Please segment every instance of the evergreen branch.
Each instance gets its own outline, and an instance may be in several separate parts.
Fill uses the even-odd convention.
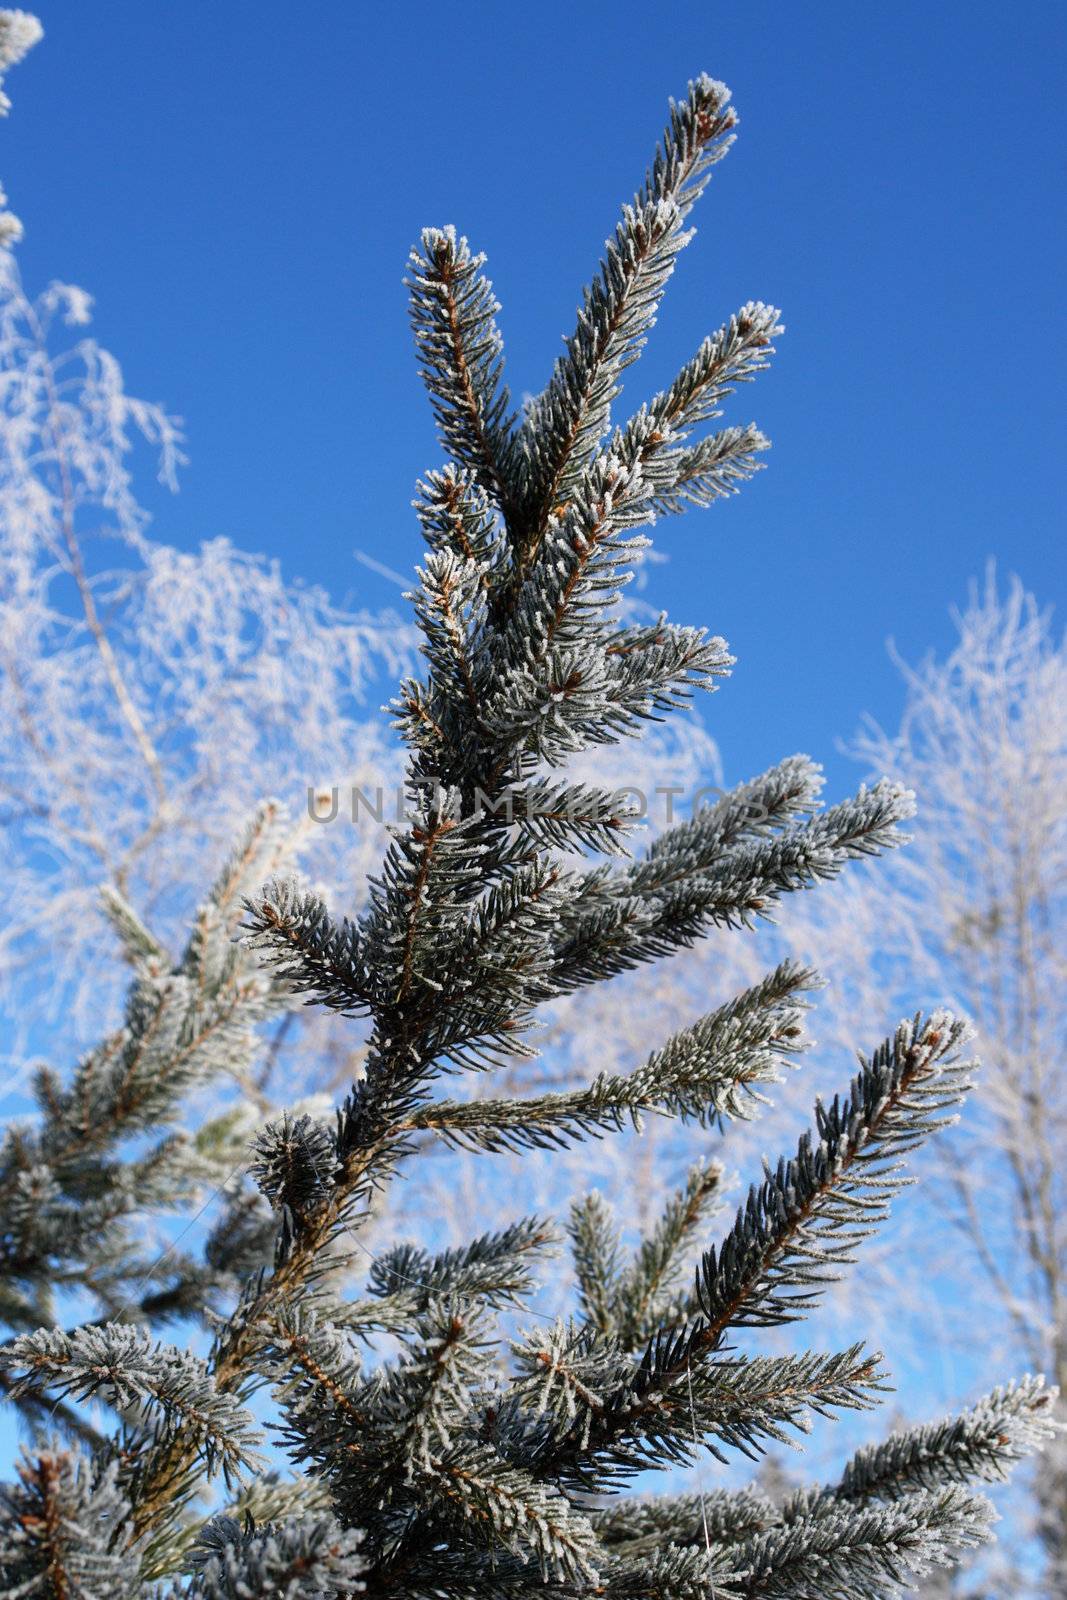
[[[628,1471],[635,1455],[652,1465],[665,1459],[691,1459],[696,1449],[692,1439],[693,1416],[706,1449],[724,1461],[712,1438],[753,1458],[763,1447],[764,1438],[789,1443],[788,1427],[808,1433],[813,1415],[827,1417],[837,1410],[872,1410],[887,1386],[879,1354],[868,1355],[859,1344],[825,1357],[811,1352],[795,1357],[754,1358],[702,1364],[688,1371],[683,1385],[670,1359],[649,1390],[638,1384],[638,1412],[629,1418],[631,1427],[636,1421],[642,1443],[618,1453]],[[657,1415],[652,1417],[649,1398],[658,1389]],[[662,1345],[664,1352],[676,1344],[669,1335]],[[614,1432],[618,1418],[608,1418],[608,1433]],[[598,1436],[595,1430],[591,1444],[598,1449]],[[662,1386],[665,1374],[673,1380]]]
[[[321,1204],[308,1212],[292,1235],[290,1247],[277,1253],[273,1272],[253,1275],[229,1321],[218,1328],[212,1358],[214,1384],[221,1395],[238,1391],[261,1352],[268,1347],[270,1334],[285,1307],[332,1264],[330,1251],[335,1235],[342,1226],[372,1162],[381,1155],[381,1142],[354,1151],[340,1166],[340,1176],[331,1184],[328,1175]],[[180,1431],[161,1443],[143,1465],[138,1478],[138,1517],[151,1520],[177,1505],[186,1491],[197,1454],[192,1441]]]
[[[742,827],[749,837],[729,849],[702,833],[701,816],[664,834],[644,862],[609,876],[602,868],[588,875],[566,906],[555,951],[556,980],[562,992],[603,979],[692,944],[712,926],[751,926],[757,917],[767,918],[783,895],[836,876],[848,861],[904,843],[898,824],[914,812],[912,793],[884,781],[869,790],[862,788],[857,796],[771,838],[761,838],[764,826]]]
[[[601,1544],[611,1551],[633,1558],[668,1544],[680,1548],[705,1544],[706,1538],[716,1545],[736,1544],[779,1523],[781,1517],[772,1502],[751,1488],[734,1491],[715,1489],[701,1495],[663,1496],[642,1500],[622,1500],[593,1514],[592,1520]]]
[[[129,1410],[149,1424],[157,1420],[170,1436],[180,1433],[196,1447],[209,1474],[219,1469],[228,1483],[256,1464],[254,1445],[259,1437],[252,1419],[232,1395],[219,1392],[204,1361],[175,1347],[154,1343],[146,1331],[126,1325],[80,1328],[71,1333],[47,1329],[21,1336],[0,1350],[0,1364],[16,1373],[14,1391],[47,1386],[62,1397],[70,1395],[79,1401],[98,1395],[120,1410]]]
[[[267,1123],[255,1140],[250,1171],[260,1190],[280,1218],[276,1260],[284,1259],[309,1218],[332,1198],[338,1175],[337,1141],[333,1135],[306,1115],[294,1119],[286,1112],[279,1123]]]
[[[716,1600],[733,1592],[725,1587],[739,1576],[727,1553],[718,1550],[662,1548],[652,1549],[635,1558],[628,1553],[616,1558],[605,1573],[602,1593],[614,1600]]]
[[[267,1471],[251,1484],[244,1485],[222,1513],[242,1524],[250,1516],[258,1526],[270,1522],[285,1521],[311,1513],[324,1512],[330,1510],[330,1498],[327,1486],[312,1478],[300,1475],[284,1478],[276,1471]]]
[[[669,389],[658,394],[645,409],[662,435],[673,437],[721,414],[719,406],[738,383],[751,382],[759,371],[765,370],[774,351],[772,341],[784,331],[778,310],[761,302],[749,302],[715,333],[705,338],[696,354],[681,370]]]
[[[129,1505],[119,1489],[116,1465],[101,1468],[82,1456],[50,1449],[27,1455],[18,1463],[18,1484],[0,1486],[0,1586],[10,1598],[37,1596],[66,1600],[105,1596],[110,1600],[138,1600],[142,1593],[139,1563],[123,1550],[130,1531]]]
[[[910,1494],[890,1508],[839,1515],[830,1526],[816,1522],[766,1528],[740,1544],[715,1542],[711,1550],[669,1545],[631,1552],[625,1545],[606,1573],[605,1592],[616,1600],[703,1600],[714,1594],[722,1600],[870,1600],[898,1594],[938,1566],[952,1566],[960,1553],[987,1540],[992,1509],[986,1500],[950,1489],[937,1494]]]
[[[0,1150],[0,1181],[5,1243],[0,1253],[0,1269],[17,1327],[27,1327],[16,1307],[50,1281],[80,1286],[93,1294],[106,1315],[136,1300],[142,1315],[155,1319],[203,1310],[217,1285],[217,1275],[169,1251],[168,1284],[143,1296],[141,1286],[157,1273],[128,1235],[134,1212],[181,1205],[233,1163],[236,1148],[202,1130],[196,1139],[168,1133],[154,1142],[144,1137],[175,1116],[185,1093],[215,1077],[243,1074],[259,1047],[257,1026],[279,1008],[282,994],[234,948],[222,911],[225,883],[240,881],[239,863],[273,858],[289,841],[276,806],[264,806],[216,886],[216,898],[203,907],[184,958],[175,969],[160,960],[160,948],[124,901],[110,900],[138,972],[128,998],[124,1024],[81,1060],[67,1086],[46,1068],[35,1079],[40,1116],[36,1129],[12,1129]],[[141,1136],[137,1152],[118,1157],[116,1149],[130,1136]]]
[[[836,1097],[829,1107],[817,1102],[815,1132],[803,1135],[793,1160],[783,1160],[751,1191],[724,1243],[706,1254],[697,1275],[696,1295],[705,1321],[696,1338],[700,1348],[716,1349],[730,1328],[785,1323],[802,1317],[839,1266],[852,1262],[854,1247],[886,1217],[893,1194],[909,1180],[900,1175],[903,1156],[955,1118],[944,1115],[958,1105],[969,1088],[974,1063],[959,1061],[957,1052],[969,1036],[968,1026],[944,1012],[902,1023],[862,1067],[843,1102]]]
[[[368,1297],[335,1305],[330,1314],[332,1322],[363,1336],[373,1332],[409,1333],[434,1300],[473,1301],[497,1310],[518,1304],[536,1288],[532,1273],[533,1260],[554,1251],[557,1239],[553,1229],[536,1217],[515,1223],[497,1234],[485,1235],[462,1247],[447,1250],[431,1257],[411,1244],[398,1246],[373,1261],[368,1280]]]
[[[641,734],[645,720],[662,720],[662,713],[687,708],[694,689],[714,693],[719,678],[729,675],[734,662],[724,639],[703,629],[668,624],[658,627],[655,638],[648,637],[640,650],[619,651],[617,637],[610,634],[601,651],[589,654],[599,667],[603,663],[604,714],[602,727],[595,734],[590,726],[582,729],[584,744],[616,743],[621,735],[634,736]],[[593,676],[586,667],[586,678]]]
[[[456,794],[437,789],[405,834],[397,836],[387,852],[380,879],[372,880],[371,910],[365,922],[366,943],[375,956],[374,984],[379,1001],[393,1015],[408,999],[413,989],[426,993],[424,981],[453,939],[466,902],[474,896],[480,886],[485,845],[480,839],[475,819],[458,820]],[[439,994],[435,978],[430,985]]]
[[[146,966],[129,992],[124,1025],[80,1061],[68,1089],[60,1092],[48,1077],[40,1080],[43,1121],[36,1143],[40,1159],[70,1182],[119,1139],[168,1119],[189,1089],[211,1077],[246,1066],[258,1048],[257,1025],[278,1011],[281,992],[234,950],[228,934],[218,924],[205,934],[200,971],[180,970],[153,975]],[[0,1190],[20,1167],[0,1158]]]
[[[590,785],[556,781],[546,778],[508,790],[509,817],[525,836],[538,846],[572,851],[581,848],[608,854],[628,854],[626,842],[637,816],[636,806],[618,794]]]
[[[591,743],[615,742],[621,732],[635,731],[640,719],[685,703],[675,684],[708,687],[733,664],[722,639],[699,630],[661,627],[647,649],[620,662],[605,655],[613,641],[600,639],[604,617],[632,577],[629,562],[649,542],[633,532],[653,519],[656,483],[614,445],[584,469],[569,501],[548,519],[536,562],[519,578],[509,610],[497,607],[503,655],[484,721],[511,759],[516,746],[558,763],[562,756]]]
[[[637,359],[677,256],[690,237],[681,228],[683,214],[673,196],[664,196],[626,208],[607,249],[599,274],[585,294],[576,331],[558,362],[548,389],[531,408],[523,425],[523,444],[532,459],[531,481],[523,519],[524,535],[517,539],[520,564],[528,567],[550,518],[559,516],[604,433],[622,373]]]
[[[717,1163],[692,1168],[681,1191],[671,1197],[655,1227],[643,1238],[631,1266],[619,1274],[612,1295],[612,1329],[624,1348],[632,1350],[652,1338],[658,1326],[676,1323],[684,1313],[685,1303],[674,1291],[698,1226],[705,1221],[720,1199],[726,1169]]]
[[[454,1001],[462,1011],[482,999],[501,995],[506,986],[516,1021],[525,1014],[528,1000],[545,997],[534,968],[540,968],[545,943],[569,886],[569,877],[556,860],[523,854],[497,882],[491,882],[469,911],[457,933],[455,954],[442,963],[442,973],[450,978]]]
[[[445,1061],[475,1071],[517,1054],[530,1053],[520,1036],[534,1001],[545,998],[543,947],[566,887],[560,867],[543,857],[516,868],[471,903],[471,893],[485,879],[481,867],[491,829],[475,817],[454,826],[452,841],[439,844],[432,870],[424,870],[430,834],[397,847],[397,865],[374,911],[378,927],[387,924],[391,900],[398,912],[383,936],[382,988],[391,992],[397,968],[396,947],[403,944],[411,991],[403,1000],[379,1007],[363,1082],[355,1087],[339,1113],[338,1151],[341,1161],[364,1182],[376,1166],[379,1178],[400,1152],[414,1124],[409,1120]],[[417,970],[414,965],[411,919],[416,901],[424,901]]]
[[[863,1447],[850,1459],[838,1483],[820,1491],[802,1491],[789,1500],[782,1514],[786,1522],[817,1515],[834,1515],[841,1506],[877,1500],[894,1501],[914,1491],[938,1489],[948,1483],[1005,1482],[1011,1468],[1057,1432],[1053,1414],[1057,1391],[1048,1388],[1040,1377],[1029,1377],[993,1391],[968,1410],[940,1422],[898,1432],[878,1444]]]
[[[767,838],[787,824],[815,813],[823,783],[821,768],[804,755],[794,755],[718,797],[714,804],[702,806],[689,820],[666,830],[654,841],[646,855],[641,885],[646,891],[666,881],[678,859],[685,859],[696,867],[713,867],[724,851],[744,842]],[[618,636],[623,645],[631,637],[629,633]]]
[[[405,678],[400,685],[397,695],[388,708],[393,714],[392,723],[408,746],[418,753],[421,762],[433,771],[447,773],[458,753],[453,743],[452,730],[446,731],[447,710],[439,705],[432,683],[419,683],[415,678]]]
[[[371,984],[363,940],[359,929],[345,917],[339,925],[333,921],[324,902],[314,892],[301,890],[294,879],[267,881],[256,901],[245,901],[247,946],[262,953],[279,980],[296,992],[310,993],[317,1001],[345,1014],[357,1014],[370,1004]]]
[[[188,1593],[192,1600],[323,1600],[334,1595],[340,1600],[364,1589],[360,1576],[368,1564],[360,1551],[364,1535],[358,1530],[343,1528],[327,1510],[260,1526],[221,1514],[203,1527],[193,1554],[194,1578]]]
[[[373,1380],[373,1413],[368,1427],[373,1435],[383,1430],[402,1464],[404,1479],[417,1471],[434,1471],[437,1456],[452,1449],[454,1439],[470,1410],[473,1390],[482,1378],[482,1353],[488,1344],[482,1307],[468,1305],[462,1309],[447,1300],[431,1301],[415,1326],[419,1340],[402,1365]]]
[[[912,1493],[885,1507],[842,1508],[835,1516],[800,1521],[762,1533],[736,1550],[735,1561],[745,1575],[724,1591],[729,1600],[861,1600],[901,1594],[933,1568],[951,1566],[962,1551],[989,1540],[992,1509],[987,1500],[952,1486],[933,1492]]]
[[[514,667],[506,677],[507,692],[494,701],[486,723],[508,752],[508,761],[541,759],[556,767],[576,751],[641,735],[647,722],[687,704],[696,688],[711,692],[734,662],[723,639],[704,630],[664,624],[638,641],[629,634],[622,637],[609,631],[595,632],[581,644],[574,641],[544,647]]]
[[[849,1100],[817,1107],[818,1148],[806,1134],[794,1162],[781,1164],[750,1197],[723,1246],[706,1254],[697,1275],[694,1324],[657,1335],[649,1344],[639,1368],[620,1385],[612,1404],[571,1434],[571,1450],[591,1452],[597,1467],[651,1465],[690,1449],[689,1437],[660,1424],[682,1377],[693,1386],[698,1417],[707,1379],[706,1356],[720,1348],[728,1328],[790,1321],[803,1313],[835,1268],[850,1259],[851,1248],[884,1216],[891,1196],[902,1184],[899,1159],[947,1120],[942,1113],[956,1105],[967,1087],[969,1064],[960,1064],[953,1053],[966,1036],[965,1026],[940,1013],[925,1023],[903,1024],[854,1081]],[[743,1429],[720,1435],[741,1449],[754,1441]],[[878,1386],[870,1363],[855,1375]],[[549,1448],[547,1459],[559,1466],[559,1442]],[[642,1429],[652,1430],[651,1443],[642,1441]]]
[[[285,1436],[298,1459],[311,1461],[330,1480],[336,1496],[355,1491],[383,1504],[408,1493],[413,1476],[432,1473],[435,1457],[448,1452],[470,1409],[472,1388],[480,1374],[485,1331],[480,1308],[468,1306],[461,1312],[455,1302],[432,1300],[405,1333],[409,1347],[399,1362],[379,1369],[357,1382],[358,1364],[348,1334],[331,1324],[318,1325],[313,1316],[291,1306],[278,1320],[268,1359],[282,1383],[281,1392],[286,1419]]]
[[[405,1128],[433,1132],[457,1146],[494,1152],[559,1146],[599,1131],[613,1131],[639,1122],[642,1113],[653,1112],[705,1123],[748,1116],[750,1102],[759,1102],[758,1085],[779,1081],[781,1067],[800,1046],[801,995],[819,983],[813,971],[786,961],[756,985],[676,1035],[632,1074],[599,1076],[585,1089],[542,1094],[535,1099],[437,1101],[414,1110]]]
[[[200,1083],[227,1070],[235,1075],[252,1060],[260,1045],[256,1027],[278,1013],[283,999],[277,988],[255,970],[250,971],[235,951],[219,971],[184,990],[179,977],[168,980],[159,1010],[165,1027],[157,1035],[155,1014],[149,1015],[145,1036],[135,1038],[124,1055],[119,1083],[105,1082],[102,1106],[99,1085],[82,1086],[81,1133],[95,1142],[107,1128],[111,1138],[151,1123],[164,1110],[172,1115],[183,1095]],[[175,1008],[185,1007],[176,1019],[178,1031],[172,1045],[166,1038],[170,991],[175,995]],[[144,1048],[151,1035],[151,1049]]]
[[[277,800],[265,800],[257,807],[211,887],[207,901],[227,922],[239,914],[245,899],[256,892],[264,881],[276,874],[285,860],[293,854],[295,831],[284,808]]]
[[[657,514],[681,512],[687,503],[705,508],[724,496],[733,494],[761,468],[758,455],[770,448],[770,441],[752,424],[724,429],[694,446],[678,453],[669,477],[662,488],[657,484],[653,505]]]
[[[414,503],[424,537],[431,550],[450,553],[461,560],[474,563],[482,575],[486,587],[492,587],[491,574],[504,564],[506,547],[487,495],[473,474],[462,470],[451,463],[441,470],[429,472],[417,485],[418,495]]]
[[[415,342],[442,442],[460,467],[468,470],[499,507],[506,508],[514,497],[511,476],[512,441],[508,391],[503,384],[503,346],[493,318],[500,308],[488,280],[480,271],[486,257],[472,254],[465,238],[457,238],[454,228],[423,230],[420,248],[410,252],[408,285]]]
[[[464,1246],[450,1249],[431,1256],[411,1245],[398,1246],[374,1260],[368,1278],[368,1291],[379,1299],[408,1296],[422,1313],[432,1298],[477,1299],[497,1308],[520,1299],[532,1288],[531,1263],[556,1245],[554,1229],[541,1218],[525,1218],[498,1232],[481,1236]]]
[[[118,1134],[151,1124],[175,1101],[190,1080],[176,1083],[172,1089],[162,1070],[177,1057],[193,1006],[193,990],[189,979],[169,975],[142,978],[131,988],[125,1026],[79,1062],[68,1091],[54,1107],[41,1139],[51,1165],[58,1166],[69,1157],[83,1161],[88,1148],[112,1143]]]
[[[706,182],[710,166],[727,152],[736,118],[724,86],[704,76],[690,84],[686,101],[671,106],[671,119],[643,188],[624,212],[596,279],[585,293],[576,331],[569,339],[547,389],[531,407],[521,429],[521,446],[530,463],[521,522],[513,531],[524,567],[537,551],[549,519],[566,503],[605,429],[623,371],[638,357],[679,250],[688,240],[681,226]]]
[[[597,1540],[586,1517],[565,1496],[538,1481],[529,1474],[502,1461],[489,1447],[470,1443],[431,1461],[429,1486],[451,1508],[453,1519],[479,1542],[490,1542],[526,1559],[532,1557],[545,1581],[557,1576],[573,1583],[596,1580]]]
[[[593,1329],[556,1324],[552,1330],[529,1335],[517,1350],[520,1377],[516,1392],[536,1401],[539,1415],[548,1415],[550,1426],[537,1450],[537,1472],[578,1492],[610,1484],[645,1470],[692,1462],[702,1447],[724,1462],[723,1445],[753,1457],[770,1440],[789,1443],[789,1427],[808,1432],[812,1414],[827,1416],[840,1409],[869,1409],[886,1386],[877,1356],[864,1355],[859,1345],[837,1354],[708,1361],[693,1329],[665,1330],[657,1335],[636,1367],[616,1340],[606,1340]]]
[[[621,1262],[621,1236],[610,1210],[598,1192],[594,1191],[572,1204],[568,1229],[583,1318],[587,1325],[607,1337],[614,1332],[614,1298]]]
[[[157,971],[169,965],[167,953],[122,894],[113,885],[103,885],[100,895],[101,904],[105,914],[120,939],[127,959],[135,966],[153,963]]]
[[[705,1123],[725,1118],[746,1119],[751,1101],[760,1099],[755,1086],[780,1081],[782,1068],[801,1047],[803,1013],[807,1003],[802,997],[821,982],[813,970],[786,959],[760,981],[673,1037],[653,1055],[635,1077],[649,1100],[660,1085],[660,1105],[668,1114]]]
[[[364,1451],[359,1440],[367,1421],[359,1396],[363,1388],[360,1358],[349,1331],[332,1319],[332,1314],[342,1308],[332,1304],[320,1305],[318,1296],[310,1305],[290,1301],[279,1305],[272,1318],[260,1353],[267,1373],[273,1378],[288,1418],[288,1435],[302,1459],[320,1459],[325,1455],[335,1456],[350,1451],[362,1458]],[[319,1445],[325,1435],[325,1448]]]
[[[421,587],[414,595],[416,616],[425,640],[422,649],[431,669],[430,697],[444,700],[459,718],[464,715],[477,727],[481,704],[488,686],[487,677],[489,662],[485,647],[487,616],[483,569],[477,562],[445,551],[433,551],[418,572]]]
[[[647,546],[647,540],[629,535],[649,520],[651,491],[639,468],[610,453],[598,456],[584,472],[572,500],[554,512],[540,540],[539,559],[517,590],[514,613],[509,623],[513,657],[535,665],[553,644],[564,644],[586,636],[584,624],[614,603],[630,576],[624,563],[637,551]],[[500,691],[508,691],[506,677]]]
[[[627,870],[619,881],[619,894],[663,894],[691,879],[710,877],[719,868],[733,875],[748,871],[756,881],[781,879],[780,891],[793,888],[796,875],[829,876],[848,859],[855,859],[907,841],[898,824],[914,815],[914,795],[908,790],[884,780],[870,789],[862,785],[856,795],[775,835],[772,830],[787,816],[810,812],[816,788],[815,770],[796,757],[799,772],[789,762],[767,776],[782,781],[783,794],[776,784],[770,792],[771,809],[752,794],[737,792],[658,837],[646,860]],[[767,848],[744,850],[764,840]]]

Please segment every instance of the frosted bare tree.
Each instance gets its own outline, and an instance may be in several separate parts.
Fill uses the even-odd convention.
[[[820,1000],[821,1031],[842,1032],[857,1003],[894,1016],[941,993],[976,1022],[983,1084],[954,1139],[936,1153],[926,1179],[926,1211],[953,1218],[956,1239],[932,1229],[914,1239],[918,1268],[937,1289],[923,1303],[941,1302],[948,1361],[953,1345],[969,1365],[986,1371],[1006,1356],[1018,1356],[1063,1386],[1067,1376],[1067,937],[1067,649],[1050,616],[1017,579],[999,588],[992,567],[954,618],[957,638],[949,654],[910,665],[898,658],[906,692],[900,725],[891,733],[869,722],[853,750],[872,772],[888,772],[918,794],[912,844],[880,874],[859,872],[811,905],[792,909],[785,941],[843,979]],[[1032,1478],[1033,1504],[1013,1503],[1015,1544],[1032,1533],[1043,1544],[1047,1565],[1039,1594],[1067,1593],[1067,1453],[1060,1442]]]
[[[126,980],[104,921],[128,903],[164,945],[183,933],[203,885],[203,861],[220,861],[263,794],[277,794],[296,817],[306,816],[308,787],[370,775],[384,783],[396,762],[363,698],[377,671],[393,672],[406,661],[411,634],[396,621],[335,606],[323,592],[284,579],[277,565],[233,548],[224,538],[182,550],[151,540],[132,474],[154,450],[161,480],[173,490],[183,458],[181,425],[163,408],[128,395],[119,364],[88,332],[92,299],[83,289],[55,281],[36,297],[24,291],[14,253],[23,224],[6,210],[0,216],[0,841],[5,863],[5,915],[0,937],[0,1006],[7,1061],[0,1063],[7,1090],[37,1042],[29,1017],[47,1025],[50,1049],[76,1049],[113,1024]],[[379,853],[372,829],[335,832],[328,849],[305,820],[310,866],[359,877]],[[25,12],[0,11],[0,77],[42,37],[40,22]]]
[[[49,951],[49,1025],[66,1018],[70,1043],[93,1036],[122,989],[111,940],[102,938],[105,884],[132,903],[164,940],[187,918],[205,858],[219,860],[252,807],[268,791],[305,815],[307,787],[338,780],[387,782],[395,764],[387,738],[368,714],[364,696],[376,673],[402,664],[407,636],[394,620],[339,608],[323,592],[284,579],[278,566],[217,539],[185,551],[151,540],[131,479],[138,439],[157,451],[161,479],[173,487],[183,444],[178,425],[163,409],[128,396],[118,362],[85,333],[91,301],[83,291],[55,282],[37,298],[28,297],[8,249],[0,255],[0,816],[7,875],[0,961],[16,1056],[34,1042],[20,1024],[28,985],[40,1009],[42,952]],[[371,828],[330,831],[333,872],[364,871],[378,843]],[[323,859],[322,838],[306,824],[313,857]]]

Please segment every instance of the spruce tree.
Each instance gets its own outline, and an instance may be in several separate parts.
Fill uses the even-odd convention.
[[[653,1114],[695,1124],[701,1156],[795,1056],[815,973],[791,963],[679,1031],[633,1071],[526,1098],[444,1095],[443,1074],[491,1073],[533,1050],[530,1027],[543,1003],[672,954],[712,929],[768,918],[783,895],[833,877],[851,860],[900,844],[912,796],[884,783],[822,810],[818,768],[791,757],[663,833],[637,860],[627,854],[637,817],[614,795],[566,778],[573,754],[635,735],[729,671],[726,643],[697,626],[628,624],[617,603],[653,520],[736,491],[767,444],[754,425],[711,428],[728,396],[766,366],[781,328],[775,309],[752,302],[702,343],[671,385],[622,423],[613,420],[623,372],[638,358],[710,170],[731,145],[736,118],[724,85],[701,76],[671,113],[646,179],[623,214],[546,390],[518,414],[511,407],[484,262],[452,228],[426,231],[410,259],[414,338],[447,460],[419,485],[417,512],[428,547],[414,596],[426,671],[401,685],[394,717],[409,751],[407,810],[360,916],[333,910],[287,869],[291,837],[277,806],[264,806],[214,884],[176,961],[119,895],[108,903],[135,975],[123,1026],[64,1077],[41,1068],[36,1121],[10,1130],[0,1150],[0,1308],[12,1334],[0,1352],[2,1386],[35,1438],[0,1504],[0,1590],[21,1596],[181,1596],[615,1597],[619,1600],[878,1600],[987,1537],[991,1508],[973,1485],[995,1480],[1048,1431],[1049,1392],[1032,1377],[992,1393],[958,1418],[902,1432],[853,1456],[835,1481],[773,1502],[753,1490],[646,1496],[647,1473],[763,1449],[820,1416],[875,1405],[887,1382],[878,1352],[759,1353],[758,1333],[806,1317],[905,1184],[904,1158],[952,1118],[971,1081],[964,1023],[944,1012],[906,1021],[871,1052],[788,1157],[765,1169],[717,1243],[708,1236],[722,1168],[700,1163],[632,1252],[599,1196],[578,1198],[565,1225],[578,1289],[570,1316],[551,1320],[529,1303],[557,1230],[535,1216],[442,1251],[400,1244],[371,1259],[361,1234],[430,1135],[492,1157],[616,1134]],[[243,1184],[240,1114],[188,1128],[187,1095],[256,1056],[263,1019],[304,999],[368,1021],[368,1066],[331,1121],[289,1114],[260,1130]],[[181,1208],[215,1184],[225,1201],[202,1254],[147,1246],[142,1217]],[[266,1468],[251,1398],[267,1389],[291,1473]],[[159,1335],[199,1324],[210,1334],[196,1352]]]

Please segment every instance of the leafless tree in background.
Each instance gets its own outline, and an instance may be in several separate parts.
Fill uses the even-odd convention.
[[[0,825],[5,861],[5,914],[0,957],[9,1071],[33,1042],[26,1018],[48,1016],[50,1049],[82,1047],[110,1018],[124,986],[99,893],[106,884],[128,898],[164,941],[185,924],[201,886],[204,859],[221,860],[241,824],[265,793],[275,794],[302,816],[309,784],[389,778],[397,762],[363,695],[376,671],[400,667],[411,635],[397,621],[339,609],[321,592],[283,579],[277,566],[216,539],[188,551],[150,540],[132,484],[130,460],[137,438],[158,450],[161,479],[172,486],[182,458],[180,428],[161,408],[128,397],[116,360],[83,332],[91,301],[81,290],[55,283],[35,301],[25,295],[11,251],[0,250]],[[332,871],[358,878],[375,858],[381,837],[351,828],[331,831]],[[311,847],[325,842],[309,828]]]
[[[919,804],[912,845],[875,871],[844,880],[786,929],[788,939],[830,970],[849,968],[844,986],[825,995],[819,1019],[843,1030],[858,1001],[906,1012],[941,994],[976,1022],[981,1085],[957,1132],[934,1156],[940,1167],[927,1181],[926,1204],[954,1220],[958,1249],[947,1253],[936,1229],[920,1256],[970,1361],[985,1371],[1008,1351],[1064,1388],[1067,1383],[1067,740],[1067,650],[1050,617],[1017,579],[999,589],[992,567],[955,620],[957,639],[948,656],[902,667],[905,707],[895,734],[868,724],[854,750],[872,772],[887,773],[915,790]],[[1041,1595],[1067,1593],[1067,1452],[1060,1443],[1032,1478],[1036,1511],[1031,1523],[1048,1559]]]

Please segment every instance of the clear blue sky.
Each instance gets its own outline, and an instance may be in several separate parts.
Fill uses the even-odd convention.
[[[883,644],[892,633],[907,654],[949,642],[947,608],[992,554],[1052,603],[1063,599],[1062,437],[1064,428],[1064,106],[1066,8],[1060,3],[707,4],[371,5],[228,1],[40,0],[47,39],[9,79],[15,110],[0,132],[3,177],[28,233],[19,254],[30,287],[61,275],[97,296],[97,332],[124,363],[132,392],[163,399],[187,420],[192,463],[177,501],[151,495],[158,535],[184,545],[217,533],[281,557],[287,570],[373,605],[395,602],[396,589],[352,561],[355,546],[406,572],[420,553],[410,502],[414,477],[439,457],[410,348],[401,278],[407,249],[423,224],[453,222],[490,256],[515,393],[541,387],[620,204],[640,181],[671,95],[702,69],[729,82],[742,117],[741,138],[698,210],[699,237],[682,258],[650,354],[630,378],[634,406],[692,352],[702,335],[749,297],[782,305],[788,329],[775,370],[743,395],[732,419],[756,418],[776,442],[768,470],[735,501],[663,526],[651,595],[681,621],[706,622],[731,639],[741,665],[707,712],[733,779],[799,747],[832,761],[837,791],[849,780],[832,747],[866,708],[892,720],[900,695]]]

